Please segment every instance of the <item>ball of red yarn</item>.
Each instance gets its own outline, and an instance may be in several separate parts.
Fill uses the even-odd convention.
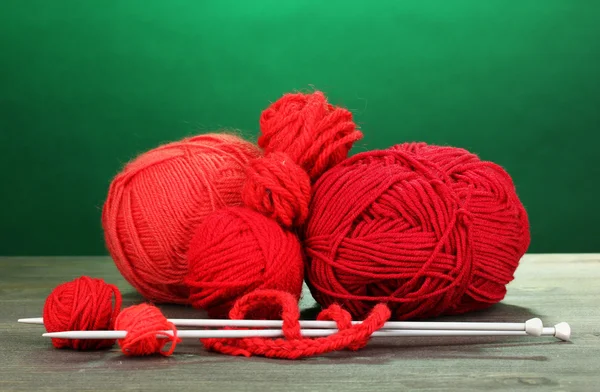
[[[299,300],[303,281],[303,258],[300,244],[296,234],[284,229],[268,218],[247,208],[233,207],[211,213],[199,226],[191,242],[188,254],[189,271],[185,281],[190,290],[189,302],[195,307],[207,310],[211,317],[225,317],[236,299],[253,290],[260,289],[276,289],[289,293]]]
[[[100,279],[83,276],[68,282],[58,285],[47,298],[43,310],[44,325],[48,333],[73,330],[112,330],[121,306],[121,294],[117,287]],[[66,339],[52,338],[52,345],[57,348],[70,348],[78,350],[90,350],[111,347],[115,342],[114,340],[72,339]]]
[[[142,356],[156,354],[160,354],[164,356],[170,356],[174,351],[177,344],[180,340],[177,336],[177,330],[174,324],[168,321],[158,308],[149,304],[141,304],[128,307],[121,312],[117,318],[115,324],[115,330],[120,330],[127,331],[126,337],[117,341],[123,353],[128,356]],[[166,330],[175,331],[172,335],[161,337],[156,334]],[[170,347],[166,350],[163,348],[170,343]]]
[[[477,156],[463,149],[414,143],[398,145],[387,150],[359,153],[327,172],[314,187],[310,216],[305,227],[307,260],[306,279],[315,299],[323,306],[339,302],[354,315],[362,318],[378,301],[390,305],[396,319],[422,318],[444,314],[461,313],[487,307],[502,300],[519,262],[530,242],[529,224],[526,212],[517,195],[512,180],[503,168],[493,163],[480,160]]]
[[[199,225],[188,251],[189,272],[186,282],[190,289],[190,303],[195,307],[205,309],[214,317],[225,315],[237,298],[255,289],[277,289],[291,294],[297,300],[301,293],[303,275],[302,254],[296,235],[280,227],[299,226],[307,216],[311,190],[311,183],[327,170],[345,158],[354,141],[363,137],[352,120],[352,114],[348,110],[329,104],[323,93],[317,91],[310,94],[286,94],[264,111],[260,119],[261,135],[258,142],[267,155],[251,160],[247,166],[247,178],[242,194],[247,209],[230,208],[215,212]]]
[[[358,131],[349,110],[331,105],[321,91],[308,94],[286,94],[274,103],[262,113],[260,120],[261,135],[258,140],[258,145],[264,149],[265,156],[254,160],[248,168],[248,177],[243,192],[243,200],[246,205],[272,218],[284,226],[300,225],[306,219],[310,199],[311,181],[315,181],[328,169],[345,159],[354,142],[362,138],[362,133]]]
[[[120,272],[145,298],[156,302],[187,303],[188,291],[183,282],[187,269],[186,251],[195,228],[210,213],[220,208],[242,204],[241,192],[246,176],[245,171],[249,160],[259,157],[262,153],[256,146],[233,135],[221,134],[207,134],[164,145],[143,154],[128,164],[112,182],[103,211],[102,220],[107,247]]]

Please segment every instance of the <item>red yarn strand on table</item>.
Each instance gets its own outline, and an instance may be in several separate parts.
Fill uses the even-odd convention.
[[[56,332],[74,330],[112,330],[116,319],[120,311],[122,299],[119,288],[100,279],[83,276],[71,281],[58,285],[47,298],[43,310],[44,325],[47,332]],[[57,348],[71,348],[77,350],[92,350],[111,347],[116,340],[66,339],[52,338],[52,345]]]
[[[343,349],[357,350],[365,346],[373,332],[381,328],[391,315],[390,310],[384,304],[379,304],[374,307],[369,315],[362,323],[352,325],[350,314],[337,305],[333,305],[319,313],[318,320],[334,320],[337,324],[339,332],[327,337],[313,338],[302,338],[299,320],[300,314],[297,299],[288,293],[274,290],[256,290],[239,299],[231,310],[230,319],[243,319],[250,312],[258,308],[277,309],[283,322],[282,328],[284,337],[274,339],[257,337],[236,339],[200,339],[207,349],[230,355],[247,357],[255,355],[273,358],[294,359],[322,354]]]

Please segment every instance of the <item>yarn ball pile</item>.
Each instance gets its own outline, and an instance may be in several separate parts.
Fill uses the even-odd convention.
[[[120,330],[127,331],[127,335],[123,339],[119,339],[118,343],[123,353],[128,356],[144,356],[156,354],[160,354],[164,356],[171,356],[180,340],[177,336],[177,329],[173,323],[169,322],[158,308],[150,304],[142,303],[142,304],[130,306],[122,311],[117,318],[115,322],[115,329]],[[158,335],[161,331],[169,331],[173,331],[172,335],[162,337]],[[170,347],[165,350],[165,346],[170,343]]]
[[[205,134],[164,145],[143,154],[128,164],[112,181],[102,215],[102,221],[107,248],[122,276],[146,298],[157,303],[187,303],[189,292],[183,281],[188,270],[186,255],[190,241],[196,228],[211,212],[225,207],[242,205],[242,190],[246,177],[246,167],[249,161],[263,155],[258,147],[234,135],[222,134]]]
[[[108,248],[123,276],[146,298],[155,302],[184,303],[207,311],[211,317],[224,317],[239,298],[255,290],[280,290],[299,300],[303,278],[322,307],[340,303],[352,316],[364,319],[378,302],[390,305],[394,319],[426,318],[446,314],[456,314],[485,308],[503,299],[520,259],[529,246],[529,221],[510,177],[502,167],[482,160],[464,149],[415,143],[400,144],[384,151],[370,151],[346,158],[354,143],[362,137],[348,110],[330,104],[322,92],[285,94],[260,115],[258,146],[231,135],[203,135],[160,147],[136,158],[113,180],[103,212],[103,225]]]
[[[350,111],[330,104],[321,91],[308,94],[286,94],[263,112],[260,121],[261,136],[257,142],[266,154],[250,161],[246,168],[247,177],[241,194],[246,208],[227,207],[212,213],[199,224],[189,246],[187,260],[189,268],[185,283],[190,291],[189,302],[194,307],[207,310],[211,318],[226,315],[236,299],[256,289],[276,289],[289,293],[298,301],[301,294],[303,278],[303,255],[299,241],[293,229],[302,224],[308,215],[311,192],[311,181],[317,180],[324,172],[346,158],[354,142],[362,137],[362,133],[357,130]],[[266,318],[277,317],[269,314],[261,314]]]
[[[387,150],[359,153],[326,172],[314,186],[310,215],[304,228],[305,248],[307,254],[306,281],[315,299],[324,307],[337,302],[357,317],[364,317],[378,302],[388,303],[395,319],[425,318],[445,314],[456,314],[485,308],[502,300],[506,293],[506,288],[530,242],[528,216],[517,195],[511,178],[501,166],[482,160],[464,149],[429,145],[422,143],[408,143],[395,146]]]
[[[100,279],[83,276],[71,281],[60,284],[48,295],[43,308],[43,320],[47,332],[56,332],[74,330],[112,330],[117,316],[120,312],[122,300],[120,292],[117,287]],[[57,348],[71,348],[77,350],[92,350],[111,347],[116,340],[93,340],[52,338],[52,345]]]
[[[501,301],[530,240],[529,220],[509,174],[501,167],[461,148],[407,143],[346,158],[354,143],[362,137],[348,110],[330,104],[322,92],[286,94],[261,113],[258,146],[228,134],[207,134],[170,143],[138,156],[112,181],[101,218],[107,247],[121,274],[146,298],[154,302],[188,304],[207,311],[210,317],[251,318],[281,318],[284,338],[200,339],[206,348],[223,354],[294,359],[342,349],[359,350],[388,319],[418,319],[483,309]],[[58,286],[48,297],[44,306],[44,324],[49,332],[73,330],[127,330],[127,336],[117,342],[126,356],[171,355],[179,341],[176,327],[152,304],[137,305],[121,310],[121,295],[116,287],[96,278],[82,277]],[[300,327],[298,303],[304,278],[315,300],[324,308],[317,319],[335,321],[339,331],[325,338],[303,338]],[[111,347],[116,340],[52,339],[53,346],[83,350]],[[352,317],[365,321],[352,325]]]

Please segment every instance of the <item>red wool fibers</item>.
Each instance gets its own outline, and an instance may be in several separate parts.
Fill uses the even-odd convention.
[[[237,298],[250,291],[257,289],[275,289],[292,293],[297,302],[301,293],[303,278],[303,260],[299,240],[295,234],[284,229],[259,213],[246,208],[232,207],[215,212],[208,216],[198,228],[190,244],[188,255],[190,262],[190,269],[185,282],[190,289],[190,301],[195,307],[208,310],[210,317],[221,317],[225,316]]]
[[[107,247],[121,274],[146,298],[155,302],[187,303],[188,289],[182,284],[188,269],[186,257],[189,242],[197,226],[208,214],[222,207],[242,205],[241,191],[246,177],[245,171],[249,160],[259,157],[262,153],[256,146],[233,135],[221,134],[207,134],[164,145],[141,155],[127,165],[111,184],[103,210],[102,221]]]
[[[115,323],[115,330],[122,330],[127,331],[126,337],[117,341],[123,353],[128,356],[142,356],[156,354],[160,354],[164,356],[171,356],[180,340],[177,336],[177,330],[174,324],[168,321],[158,308],[149,304],[141,304],[128,307],[119,314]],[[173,336],[157,337],[157,332],[168,330],[174,331]],[[164,348],[170,342],[170,346],[166,351]]]
[[[252,161],[248,169],[248,179],[244,187],[243,200],[246,205],[272,218],[286,227],[301,225],[308,214],[308,206],[310,199],[311,181],[315,181],[328,169],[345,159],[354,142],[362,138],[362,133],[357,130],[350,111],[329,104],[323,92],[317,91],[311,94],[286,94],[264,111],[260,118],[261,135],[258,140],[259,146],[264,149],[265,156]]]
[[[43,310],[44,325],[47,332],[56,332],[74,330],[111,330],[121,307],[121,294],[116,286],[106,283],[102,280],[83,276],[72,281],[61,284],[54,289],[47,298]],[[116,342],[112,340],[98,340],[66,339],[52,338],[52,344],[57,348],[70,348],[78,350],[92,350],[110,347]]]
[[[355,351],[365,346],[373,333],[382,327],[391,315],[388,307],[382,304],[377,304],[363,322],[353,325],[350,314],[339,306],[335,304],[320,312],[317,319],[324,321],[330,320],[336,322],[338,331],[334,334],[326,337],[314,338],[306,338],[301,335],[301,329],[299,321],[300,314],[297,299],[288,293],[275,290],[256,290],[242,297],[236,302],[229,315],[232,320],[243,319],[256,309],[276,311],[280,314],[279,318],[283,321],[282,328],[284,338],[262,338],[256,337],[229,339],[200,339],[207,349],[225,354],[237,356],[263,356],[272,358],[295,359],[322,354],[333,351],[346,349]]]
[[[247,209],[229,208],[216,212],[199,225],[190,245],[188,255],[189,272],[185,281],[190,291],[190,302],[194,307],[206,309],[213,318],[226,313],[237,298],[255,289],[276,289],[290,293],[297,301],[301,292],[303,276],[303,256],[296,235],[289,231],[303,222],[307,216],[311,193],[311,182],[319,178],[326,170],[345,159],[354,141],[362,137],[352,120],[351,111],[328,104],[324,94],[318,91],[310,94],[286,94],[264,111],[260,119],[261,134],[258,143],[264,150],[265,156],[251,160],[247,166],[247,180],[241,194]]]
[[[305,229],[307,261],[306,280],[316,300],[324,306],[337,302],[357,317],[363,317],[378,302],[388,303],[396,319],[422,318],[444,314],[454,314],[485,308],[502,300],[519,262],[530,242],[529,225],[526,211],[518,198],[511,178],[499,165],[479,160],[477,156],[459,148],[433,146],[418,143],[399,145],[384,151],[375,151],[358,154],[325,173],[314,189],[310,215]]]

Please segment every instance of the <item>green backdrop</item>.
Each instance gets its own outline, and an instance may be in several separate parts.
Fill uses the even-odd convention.
[[[332,102],[351,108],[366,137],[354,151],[382,148],[407,140],[461,146],[504,166],[514,179],[532,223],[532,252],[600,252],[600,209],[597,205],[600,173],[598,153],[600,111],[600,1],[557,0],[319,1],[250,0],[229,1],[169,0],[1,0],[0,5],[0,255],[76,255],[105,253],[100,221],[101,208],[110,180],[128,159],[158,144],[222,127],[241,129],[248,138],[256,137],[259,112],[285,92],[315,88],[325,91]]]

